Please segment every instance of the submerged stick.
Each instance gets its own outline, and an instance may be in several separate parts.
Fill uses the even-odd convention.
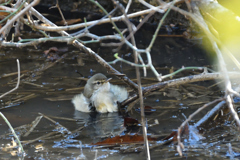
[[[25,152],[20,141],[13,128],[10,123],[7,119],[2,113],[3,112],[0,112],[0,116],[2,117],[9,127],[12,133],[16,139],[21,150],[21,153],[24,157],[25,153]]]
[[[59,123],[55,121],[49,117],[41,113],[37,113],[42,116],[56,125],[61,128],[63,128],[66,132],[67,130],[67,134],[72,134],[72,132],[70,131],[65,127]],[[61,131],[61,133],[62,133],[62,132]]]
[[[31,127],[23,136],[23,137],[27,137],[35,128],[39,123],[43,116],[40,116],[36,117],[36,119],[31,123]]]

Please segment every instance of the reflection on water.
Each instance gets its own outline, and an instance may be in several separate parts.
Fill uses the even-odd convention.
[[[123,120],[122,116],[119,115],[119,113],[104,113],[104,114],[93,112],[95,113],[84,113],[79,111],[75,111],[74,116],[75,119],[79,120],[83,120],[85,123],[86,128],[84,130],[82,134],[84,134],[92,139],[97,139],[92,143],[98,142],[96,140],[100,140],[98,139],[100,138],[104,138],[113,136],[121,134],[125,129],[123,126]],[[80,126],[82,126],[82,122],[81,121]]]

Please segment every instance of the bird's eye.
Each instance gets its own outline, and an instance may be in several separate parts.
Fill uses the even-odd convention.
[[[98,80],[97,84],[99,85],[100,83]]]

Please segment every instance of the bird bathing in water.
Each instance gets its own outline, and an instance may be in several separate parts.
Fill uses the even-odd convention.
[[[73,103],[76,110],[83,112],[91,112],[91,106],[95,107],[97,111],[101,113],[112,112],[117,112],[118,110],[118,106],[117,102],[121,102],[127,99],[128,95],[126,88],[118,86],[119,85],[114,85],[109,82],[112,78],[108,79],[105,75],[101,73],[96,73],[98,74],[93,75],[87,82],[84,88],[84,92],[80,94],[74,96],[73,100],[72,98],[72,103]]]

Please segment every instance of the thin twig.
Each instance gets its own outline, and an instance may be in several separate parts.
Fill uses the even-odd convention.
[[[140,101],[141,115],[141,121],[143,134],[144,142],[144,146],[146,154],[146,159],[150,160],[151,158],[149,149],[149,145],[147,135],[146,123],[144,110],[144,106],[143,95],[141,82],[140,71],[139,67],[135,67],[136,74],[138,87],[138,93]],[[130,22],[126,15],[125,10],[119,3],[114,0],[112,1],[120,8],[123,13],[125,19],[124,23],[125,22],[128,28],[128,30],[131,36],[131,42],[133,47],[137,49],[135,39],[133,35],[133,31],[135,26]],[[133,50],[134,56],[134,60],[135,64],[138,64],[138,58],[142,64],[144,64],[141,57],[138,52],[134,49]]]
[[[125,12],[126,14],[129,10],[130,6],[132,2],[132,0],[129,0],[125,10]]]
[[[31,127],[23,136],[23,137],[27,137],[34,129],[39,123],[43,116],[37,116],[35,120],[31,123]]]
[[[20,82],[20,64],[18,59],[15,61],[17,61],[18,75],[18,80],[16,86],[16,87],[9,91],[0,96],[0,98],[1,98],[14,91],[17,89],[18,89]]]
[[[25,152],[20,141],[13,128],[10,123],[7,119],[2,113],[3,112],[0,112],[0,116],[2,117],[9,127],[12,133],[16,139],[21,150],[22,157],[23,156],[25,156]]]
[[[68,25],[63,14],[59,5],[59,1],[57,0],[56,7],[57,7],[62,18],[64,22],[64,25]]]

